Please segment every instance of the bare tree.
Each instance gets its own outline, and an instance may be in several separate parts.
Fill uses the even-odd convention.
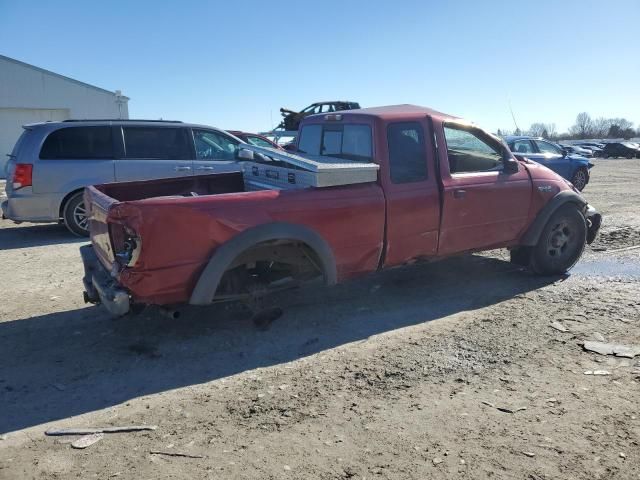
[[[538,123],[533,123],[530,127],[528,131],[528,135],[536,137],[540,137],[543,136],[543,132],[546,130],[546,126],[544,123],[536,122]]]
[[[576,123],[569,129],[570,133],[576,136],[581,139],[588,138],[593,135],[593,122],[590,116],[587,112],[583,112],[578,114],[576,118]]]
[[[625,130],[629,129],[633,127],[633,122],[630,121],[624,118],[614,118],[610,119],[610,124],[613,125],[617,125],[621,130]]]
[[[604,117],[599,117],[593,121],[593,136],[595,137],[602,138],[606,137],[612,124],[612,120]]]
[[[549,124],[545,124],[547,135],[548,136],[544,137],[552,140],[556,140],[558,136],[556,125],[555,123],[547,123]]]

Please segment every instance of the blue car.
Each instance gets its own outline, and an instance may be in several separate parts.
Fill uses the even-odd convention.
[[[590,178],[590,169],[594,166],[587,158],[573,154],[571,154],[558,145],[544,139],[525,136],[508,136],[504,138],[510,149],[514,154],[523,156],[547,167],[571,182],[578,190],[582,191],[588,183]]]

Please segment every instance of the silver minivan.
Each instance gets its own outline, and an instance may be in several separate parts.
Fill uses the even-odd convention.
[[[2,217],[19,222],[62,222],[76,235],[88,235],[83,198],[83,187],[93,184],[241,171],[235,153],[241,140],[221,130],[210,127],[173,121],[121,120],[67,120],[26,125],[14,148],[7,165],[6,201],[2,202]]]

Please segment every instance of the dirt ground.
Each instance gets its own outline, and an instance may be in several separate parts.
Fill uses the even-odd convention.
[[[640,360],[584,352],[582,341],[600,340],[640,346],[640,247],[640,227],[640,160],[597,160],[584,195],[606,216],[601,234],[569,277],[538,278],[507,263],[503,251],[395,270],[320,292],[309,290],[291,295],[285,302],[285,314],[265,331],[256,329],[241,310],[221,307],[190,311],[176,322],[150,312],[111,321],[101,308],[83,305],[78,239],[69,236],[61,226],[0,223],[0,479],[152,479],[167,478],[314,479],[640,479]],[[109,434],[86,450],[72,449],[66,437],[46,437],[43,431],[53,427],[95,427],[157,424],[156,431]],[[606,371],[609,375],[587,375],[588,371]],[[188,454],[192,457],[157,454],[152,452]],[[556,321],[567,331],[550,327]]]

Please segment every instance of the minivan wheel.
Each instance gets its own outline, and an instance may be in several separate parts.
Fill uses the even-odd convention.
[[[531,267],[535,273],[543,275],[555,275],[564,273],[574,266],[581,256],[585,247],[587,230],[585,218],[576,205],[572,204],[566,204],[558,209],[552,216],[544,228],[537,244],[532,248]]]
[[[86,214],[86,211],[83,198],[83,193],[79,192],[70,198],[65,205],[63,212],[63,217],[65,225],[69,231],[78,236],[89,236],[88,221]]]
[[[577,190],[581,191],[585,188],[588,182],[588,172],[586,168],[580,167],[574,174],[571,180],[571,182]]]

